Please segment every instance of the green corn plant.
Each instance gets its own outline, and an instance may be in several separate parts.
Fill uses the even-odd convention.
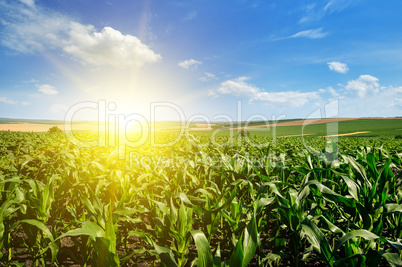
[[[194,191],[194,194],[202,194],[196,199],[201,202],[202,208],[197,205],[193,205],[193,209],[196,210],[202,221],[202,230],[207,236],[209,242],[210,242],[215,233],[219,230],[219,226],[221,223],[221,211],[222,211],[230,206],[238,191],[239,183],[235,183],[233,188],[229,188],[222,193],[215,187],[210,187],[205,189],[201,188]]]
[[[13,223],[15,220],[15,216],[20,209],[24,212],[25,211],[25,207],[23,203],[24,199],[24,194],[20,188],[21,180],[19,177],[13,177],[5,180],[1,174],[0,177],[1,198],[0,215],[0,259],[3,258],[3,250],[6,250],[8,254],[7,261],[10,262],[12,258],[11,234],[16,227]]]
[[[36,207],[28,211],[34,218],[39,220],[45,223],[47,222],[51,214],[51,210],[52,204],[54,200],[54,193],[55,189],[54,185],[56,180],[61,178],[56,175],[53,175],[47,180],[45,184],[37,180],[27,179],[26,181],[30,186],[29,194],[26,196],[27,200],[31,203],[29,207]]]
[[[85,236],[89,237],[89,242],[92,246],[86,246],[86,251],[82,252],[82,263],[85,267],[88,264],[94,264],[98,266],[119,266],[120,262],[117,252],[116,247],[117,243],[116,232],[118,232],[117,227],[113,221],[113,209],[110,203],[108,210],[108,218],[105,227],[103,228],[96,224],[92,222],[88,221],[81,223],[81,227],[73,229],[62,234],[54,241],[57,241],[65,237]]]
[[[7,261],[11,261],[12,256],[11,253],[10,238],[11,238],[10,234],[15,228],[15,226],[10,225],[9,221],[10,219],[10,215],[12,215],[18,208],[13,207],[15,203],[15,201],[9,200],[5,200],[1,206],[0,209],[0,259],[2,259],[4,255],[3,254],[3,250],[6,250],[8,254]]]
[[[167,262],[165,257],[161,257],[162,262],[166,264],[171,261],[177,262],[178,266],[185,266],[188,260],[187,254],[189,253],[188,247],[191,239],[191,233],[193,222],[192,213],[193,215],[193,209],[190,207],[186,207],[186,205],[182,202],[179,209],[175,208],[172,199],[171,201],[170,210],[170,214],[164,216],[165,220],[165,224],[159,223],[163,225],[162,230],[167,232],[169,236],[173,238],[173,241],[169,248],[164,248],[169,250],[169,255],[172,255]],[[165,251],[163,246],[158,245],[148,236],[148,242],[154,247],[157,252],[161,249]]]
[[[259,242],[259,238],[256,220],[254,215],[241,235],[229,259],[225,261],[222,261],[220,248],[219,244],[213,257],[208,240],[203,232],[199,230],[195,230],[191,232],[194,239],[197,250],[198,257],[196,261],[198,266],[214,266],[219,267],[223,266],[236,267],[244,267],[248,265],[252,259],[257,249]]]
[[[16,228],[18,225],[22,225],[24,230],[28,237],[28,239],[31,243],[27,249],[33,254],[33,258],[36,266],[39,266],[39,261],[42,266],[45,266],[47,257],[45,253],[50,249],[51,251],[51,263],[55,263],[59,247],[54,241],[56,240],[53,235],[46,225],[42,222],[37,220],[31,219],[26,219],[15,222],[12,228]]]
[[[192,229],[193,221],[192,215],[193,211],[192,208],[188,208],[182,203],[181,203],[176,223],[171,225],[171,236],[173,236],[175,241],[175,248],[178,255],[178,262],[179,266],[183,266],[186,264],[187,260],[188,248],[190,241],[191,236],[190,235]]]
[[[231,235],[231,241],[233,246],[237,243],[236,234],[236,233],[244,228],[240,225],[242,217],[243,218],[245,214],[243,212],[243,206],[241,201],[232,201],[232,202],[229,208],[229,211],[223,209],[220,213],[221,215],[225,220],[228,224],[230,229]]]

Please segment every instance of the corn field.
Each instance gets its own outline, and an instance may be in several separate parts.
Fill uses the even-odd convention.
[[[63,133],[26,133],[0,132],[0,184],[1,190],[0,223],[0,265],[5,266],[253,266],[402,266],[402,139],[339,138],[338,143],[328,143],[324,138],[284,138],[275,140],[258,137],[219,137],[213,142],[206,137],[185,138],[168,147],[155,147],[146,144],[138,148],[127,149],[124,161],[118,157],[119,151],[117,147],[80,147],[70,142]],[[157,136],[161,142],[171,137],[161,134]]]

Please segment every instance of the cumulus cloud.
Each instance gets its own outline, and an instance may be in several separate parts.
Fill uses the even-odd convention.
[[[209,96],[228,95],[228,94],[232,95],[246,97],[251,101],[260,101],[272,104],[288,105],[294,107],[298,107],[302,106],[311,100],[320,98],[318,92],[301,92],[297,91],[277,92],[267,92],[262,90],[254,85],[245,82],[251,78],[247,77],[239,77],[239,78],[222,82],[219,88],[214,91],[210,91]]]
[[[97,31],[93,25],[84,25],[74,21],[68,16],[52,11],[48,11],[34,5],[34,0],[20,0],[25,4],[2,2],[0,4],[0,11],[4,13],[3,22],[4,30],[3,28],[2,44],[17,52],[24,53],[33,53],[48,50],[53,50],[65,53],[85,64],[98,66],[107,65],[118,68],[133,67],[140,67],[148,63],[153,63],[159,61],[162,57],[140,41],[137,37],[127,34],[123,34],[119,31],[110,27],[105,27],[101,31]]]
[[[220,87],[217,89],[217,93],[222,94],[232,94],[238,96],[251,96],[256,95],[259,91],[260,93],[260,89],[251,84],[245,82],[251,78],[247,77],[243,76],[244,77],[240,77],[233,80],[229,80],[222,82]]]
[[[345,87],[347,90],[356,94],[361,98],[366,96],[366,95],[370,93],[374,93],[375,94],[379,92],[380,88],[379,82],[378,84],[379,79],[370,75],[361,75],[358,79],[350,81],[348,83]]]
[[[178,63],[178,67],[179,65],[180,67],[185,69],[196,68],[198,64],[199,65],[203,63],[202,62],[192,59],[188,59],[190,60],[185,60]]]
[[[147,46],[140,41],[137,37],[130,35],[124,35],[120,32],[110,27],[105,27],[101,32],[97,32],[92,25],[83,25],[72,21],[69,33],[69,45],[64,46],[63,50],[84,63],[98,66],[103,65],[110,65],[117,68],[132,67],[140,67],[147,63],[151,63],[159,61],[161,57],[160,55],[156,54]]]
[[[333,61],[334,62],[329,62],[327,63],[329,67],[330,70],[333,71],[344,74],[350,69],[347,66],[347,64],[339,62]]]
[[[301,31],[289,37],[290,38],[303,38],[318,39],[326,37],[329,34],[327,33],[322,31],[323,29],[322,27],[317,29],[313,29],[302,31]]]
[[[44,84],[42,85],[35,85],[39,88],[38,91],[44,94],[49,95],[54,95],[58,94],[58,91],[54,89],[56,88],[48,84]]]

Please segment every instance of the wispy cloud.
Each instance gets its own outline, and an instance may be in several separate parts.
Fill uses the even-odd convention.
[[[192,59],[188,59],[190,60],[185,60],[178,63],[178,67],[179,66],[182,68],[187,69],[196,68],[198,64],[199,65],[203,63],[202,62]]]
[[[25,106],[30,105],[30,103],[26,101],[17,101],[10,99],[6,97],[0,97],[0,103],[2,103],[12,105],[21,105]]]
[[[335,12],[339,12],[348,7],[354,1],[350,0],[329,0],[326,4],[325,2],[327,1],[323,1],[318,4],[315,3],[306,5],[304,9],[306,11],[305,12],[302,17],[299,21],[301,23],[305,23],[307,22],[320,20],[327,15]]]
[[[256,101],[260,101],[274,105],[286,105],[292,107],[300,107],[304,105],[308,102],[315,99],[319,99],[319,92],[301,92],[297,91],[275,92],[268,92],[264,91],[256,86],[246,82],[246,81],[250,79],[249,77],[239,77],[239,78],[222,82],[220,86],[217,90],[211,91],[209,93],[210,96],[228,95],[233,95],[241,97],[247,97],[250,102]]]
[[[8,97],[0,97],[0,103],[11,104],[13,105],[19,103],[15,101],[7,98]]]
[[[341,11],[349,6],[353,1],[351,0],[331,0],[325,5],[324,10],[325,12],[329,12],[329,13]]]
[[[38,89],[38,91],[46,95],[55,95],[59,93],[57,90],[54,89],[56,88],[48,84],[44,84],[42,85],[36,85]]]
[[[52,50],[64,53],[85,64],[98,66],[107,65],[118,68],[135,67],[140,67],[148,63],[153,63],[159,61],[162,57],[153,51],[136,37],[129,34],[124,34],[110,27],[105,27],[101,31],[97,31],[93,25],[84,25],[63,14],[43,9],[39,6],[35,6],[34,0],[19,0],[23,3],[13,2],[0,2],[0,10],[3,15],[3,23],[4,29],[1,43],[14,51],[21,53],[34,53],[48,50]]]
[[[339,62],[333,61],[334,62],[329,62],[327,63],[329,67],[330,70],[333,71],[344,74],[347,73],[347,72],[349,69],[347,65],[347,64]]]
[[[325,93],[327,92],[334,98],[343,98],[343,96],[340,96],[340,93],[332,87],[330,86],[325,89],[319,89],[320,94],[321,93]]]
[[[323,32],[323,28],[322,27],[317,29],[312,29],[301,31],[288,37],[289,38],[303,38],[318,39],[326,37],[328,34],[327,32]]]
[[[197,12],[195,11],[191,11],[181,20],[184,21],[189,21],[195,19],[197,16]]]
[[[19,0],[20,2],[30,7],[34,7],[35,5],[35,0]]]
[[[25,80],[21,82],[23,83],[36,83],[39,81],[32,78],[31,80]]]
[[[217,80],[218,79],[215,75],[211,73],[205,72],[205,74],[204,72],[205,76],[198,78],[202,81],[205,82],[213,80]]]

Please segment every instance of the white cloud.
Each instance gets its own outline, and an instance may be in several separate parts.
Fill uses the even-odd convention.
[[[273,104],[288,104],[291,106],[296,107],[300,107],[304,105],[311,100],[318,99],[319,99],[319,96],[317,92],[307,92],[291,91],[287,91],[285,92],[275,92],[271,93],[267,92],[261,92],[256,95],[253,100],[257,100],[262,101],[269,102]]]
[[[333,61],[335,62],[329,62],[327,63],[329,67],[330,70],[333,71],[344,74],[345,73],[349,70],[347,66],[347,64],[339,62]]]
[[[370,93],[374,93],[375,94],[379,92],[380,88],[379,82],[378,84],[379,79],[370,75],[360,75],[360,77],[356,80],[349,81],[345,88],[350,91],[356,93],[360,98],[364,97],[368,94]]]
[[[69,25],[71,21],[68,17],[52,12],[52,13],[43,11],[39,8],[32,9],[27,7],[26,5],[21,5],[14,1],[13,3],[7,2],[0,2],[0,11],[3,16],[3,18],[7,23],[4,28],[1,42],[4,45],[15,51],[23,53],[33,53],[47,49],[59,48],[63,46],[67,38],[65,34],[68,30]]]
[[[302,17],[299,21],[301,23],[305,23],[307,22],[320,20],[328,14],[333,14],[331,13],[339,12],[348,7],[352,2],[352,0],[331,0],[327,1],[323,1],[318,4],[309,4],[303,8],[306,10]]]
[[[402,86],[383,86],[379,83],[379,79],[370,75],[361,75],[355,80],[349,81],[346,86],[338,84],[339,88],[328,87],[325,89],[318,90],[323,93],[322,98],[326,101],[330,101],[332,99],[339,99],[339,117],[389,117],[398,116],[401,114],[402,102]],[[327,97],[324,93],[330,93],[332,97],[325,99],[324,96]]]
[[[339,95],[339,94],[334,88],[330,87],[327,88],[327,89],[330,94],[334,97],[338,97]]]
[[[35,7],[35,0],[19,0],[20,2],[32,8],[33,7]]]
[[[205,72],[205,74],[204,72],[205,76],[198,78],[202,81],[205,82],[213,80],[217,80],[218,79],[215,75],[211,73]]]
[[[393,107],[394,106],[402,107],[402,98],[395,98],[392,103]]]
[[[54,95],[58,94],[58,91],[54,89],[56,88],[52,86],[47,84],[42,84],[44,85],[36,85],[38,89],[38,91],[44,94],[49,95]]]
[[[332,97],[336,98],[340,96],[340,94],[332,87],[330,86],[325,89],[319,89],[319,92],[322,93],[326,93],[326,92],[330,93]]]
[[[340,116],[355,117],[385,117],[400,116],[401,114],[402,102],[400,101],[402,98],[402,93],[392,87],[381,87],[378,93],[374,94],[368,94],[363,98],[354,95],[346,97],[339,102],[340,106]]]
[[[250,79],[250,77],[248,77],[242,76],[244,77],[240,77],[233,80],[229,80],[222,82],[220,87],[218,88],[217,93],[222,94],[230,94],[238,96],[252,96],[260,92],[260,89],[252,85],[245,82],[246,81]]]
[[[324,8],[324,12],[328,12],[331,13],[341,11],[346,8],[350,5],[352,1],[350,0],[330,0],[326,5]]]
[[[196,68],[196,66],[202,64],[202,62],[192,59],[188,59],[190,60],[185,60],[178,63],[178,67],[179,65],[180,67],[185,69]]]
[[[117,68],[132,67],[140,67],[147,63],[153,63],[158,61],[162,58],[160,55],[156,54],[147,46],[140,41],[137,37],[130,35],[124,35],[120,32],[110,27],[105,27],[101,32],[97,32],[92,25],[85,26],[81,24],[73,22],[69,33],[70,41],[69,39],[70,44],[64,47],[64,51],[85,63],[97,66],[106,65],[110,65]]]
[[[230,94],[231,95],[246,97],[251,101],[260,101],[272,104],[284,105],[288,105],[294,107],[298,107],[302,106],[311,100],[315,99],[319,99],[318,92],[301,92],[297,91],[275,92],[266,92],[255,86],[246,82],[246,81],[250,79],[249,77],[240,77],[233,80],[229,80],[222,82],[220,87],[217,90],[208,92],[210,96],[226,95]]]
[[[25,101],[16,101],[9,99],[6,97],[0,97],[0,103],[10,104],[11,105],[15,105],[17,104],[25,106],[30,105],[30,103]]]
[[[124,35],[121,32],[110,27],[105,27],[101,31],[97,31],[92,25],[84,25],[74,21],[68,16],[52,11],[48,11],[37,6],[33,9],[26,6],[34,1],[22,0],[27,5],[23,5],[16,3],[0,3],[0,12],[4,13],[4,29],[2,39],[2,44],[17,52],[24,53],[32,53],[53,50],[66,53],[73,58],[78,60],[85,64],[95,65],[96,66],[107,65],[118,68],[133,67],[140,67],[148,63],[153,63],[159,61],[162,57],[153,51],[136,37],[128,34]]]
[[[398,93],[402,93],[402,86],[398,87],[389,87],[390,90],[392,90],[392,92]]]
[[[298,38],[302,37],[305,38],[318,39],[326,37],[329,34],[325,32],[322,32],[323,28],[322,27],[317,29],[313,29],[302,31],[301,31],[289,37],[290,38]]]
[[[0,97],[0,103],[11,104],[17,104],[17,102],[13,100],[9,99],[6,97]]]

